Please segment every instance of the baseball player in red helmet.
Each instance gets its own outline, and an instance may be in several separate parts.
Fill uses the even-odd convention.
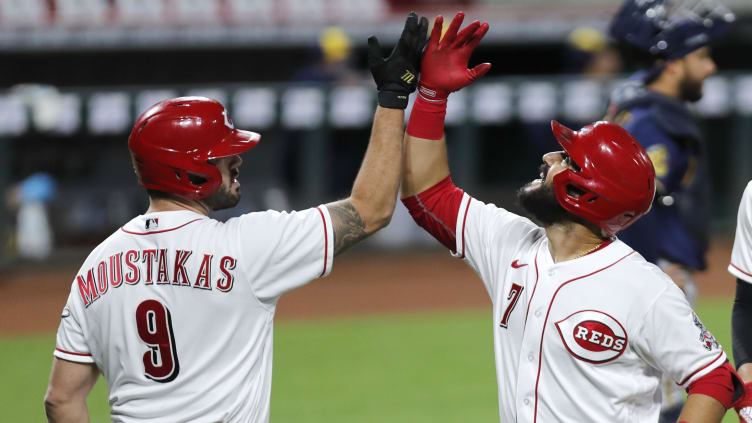
[[[441,39],[442,18],[437,18],[422,63],[418,92],[406,131],[406,165],[402,188],[403,202],[417,223],[478,272],[493,302],[493,327],[500,421],[507,422],[657,422],[661,408],[660,381],[664,372],[690,393],[680,420],[688,422],[719,422],[727,409],[742,402],[744,389],[719,344],[698,319],[680,289],[662,272],[615,236],[649,211],[655,192],[655,171],[643,147],[624,129],[609,122],[596,122],[576,132],[552,121],[553,135],[564,150],[543,155],[539,178],[519,189],[519,202],[539,224],[494,205],[481,202],[454,185],[450,176],[443,126],[448,95],[470,84],[489,70],[488,62],[468,70],[468,58],[488,29],[487,23],[473,22],[460,31],[463,15],[458,13]]]
[[[380,93],[369,145],[349,198],[301,211],[249,213],[222,223],[209,217],[210,212],[236,205],[241,195],[238,177],[242,161],[240,155],[257,145],[261,135],[235,128],[225,108],[216,101],[200,97],[175,98],[155,104],[137,119],[128,141],[139,182],[149,193],[150,205],[146,213],[131,220],[94,249],[74,278],[59,326],[50,381],[45,401],[49,422],[88,422],[86,398],[101,372],[108,386],[112,421],[195,422],[269,422],[271,384],[273,319],[278,298],[284,293],[330,273],[334,256],[388,224],[393,213],[401,174],[404,112],[409,94],[415,89],[420,59],[428,27],[427,20],[410,13],[401,37],[391,55],[384,60],[375,38],[370,39],[369,65]]]

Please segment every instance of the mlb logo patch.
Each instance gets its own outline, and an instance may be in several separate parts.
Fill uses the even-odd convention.
[[[145,220],[145,230],[149,230],[156,229],[158,226],[158,218],[150,218]]]

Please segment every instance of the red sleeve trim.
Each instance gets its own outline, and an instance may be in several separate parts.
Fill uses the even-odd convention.
[[[471,199],[468,199],[465,209],[463,220],[461,236],[462,236],[462,247],[461,258],[465,258],[465,230],[467,217],[470,206]]]
[[[328,257],[328,233],[326,221],[325,217],[321,209],[317,207],[317,211],[320,213],[322,220],[324,231],[325,238],[324,259],[324,265],[320,278],[326,274]]]
[[[55,350],[63,353],[68,354],[79,356],[86,356],[90,357],[93,356],[89,353],[81,353],[73,352],[61,349],[56,347]]]
[[[453,184],[451,177],[447,177],[428,189],[414,196],[403,198],[402,202],[418,225],[422,227],[451,251],[457,250],[456,231],[458,215],[464,192]]]
[[[679,383],[679,385],[683,385],[689,380],[696,374],[715,363],[723,354],[723,350],[721,350],[721,352],[710,362],[704,366],[698,369],[692,373]]]
[[[743,270],[732,262],[728,263],[734,268],[744,274],[748,276],[752,277],[752,274],[749,273]]]
[[[733,382],[735,373],[729,362],[726,362],[706,375],[693,382],[687,389],[688,394],[701,394],[709,396],[719,401],[726,409],[731,408],[734,400],[734,384]]]

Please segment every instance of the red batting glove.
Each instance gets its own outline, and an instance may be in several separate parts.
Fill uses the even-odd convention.
[[[442,38],[443,17],[437,17],[421,63],[421,72],[418,90],[419,94],[414,104],[406,131],[408,135],[424,139],[438,140],[443,137],[447,100],[450,93],[461,89],[484,75],[491,67],[491,63],[483,63],[471,69],[467,68],[470,56],[489,28],[488,24],[475,21],[458,33],[465,14],[458,12]]]
[[[419,87],[419,92],[423,98],[433,101],[445,101],[451,92],[457,91],[483,76],[491,67],[491,63],[483,63],[476,66],[472,69],[468,69],[469,59],[473,51],[489,29],[488,24],[475,21],[458,33],[459,29],[464,18],[464,13],[460,12],[456,14],[442,39],[443,16],[437,17],[427,46],[422,60]]]
[[[744,388],[745,391],[742,397],[733,404],[734,407],[739,416],[740,423],[752,423],[752,382],[748,382],[750,383],[745,383]]]

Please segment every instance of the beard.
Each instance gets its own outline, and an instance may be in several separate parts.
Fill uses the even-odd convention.
[[[685,77],[681,82],[679,88],[679,94],[681,99],[685,101],[694,103],[698,101],[702,98],[703,92],[703,80],[698,81]]]
[[[537,220],[542,226],[547,227],[557,223],[578,222],[581,220],[567,211],[561,206],[556,198],[555,192],[552,184],[545,184],[541,183],[538,187],[532,188],[532,181],[519,189],[517,193],[517,199],[519,204],[524,210],[527,216]]]
[[[237,192],[233,193],[231,187],[228,188],[225,184],[223,184],[210,195],[203,199],[204,203],[209,206],[212,211],[216,211],[235,207],[239,202],[241,196],[239,187]]]

